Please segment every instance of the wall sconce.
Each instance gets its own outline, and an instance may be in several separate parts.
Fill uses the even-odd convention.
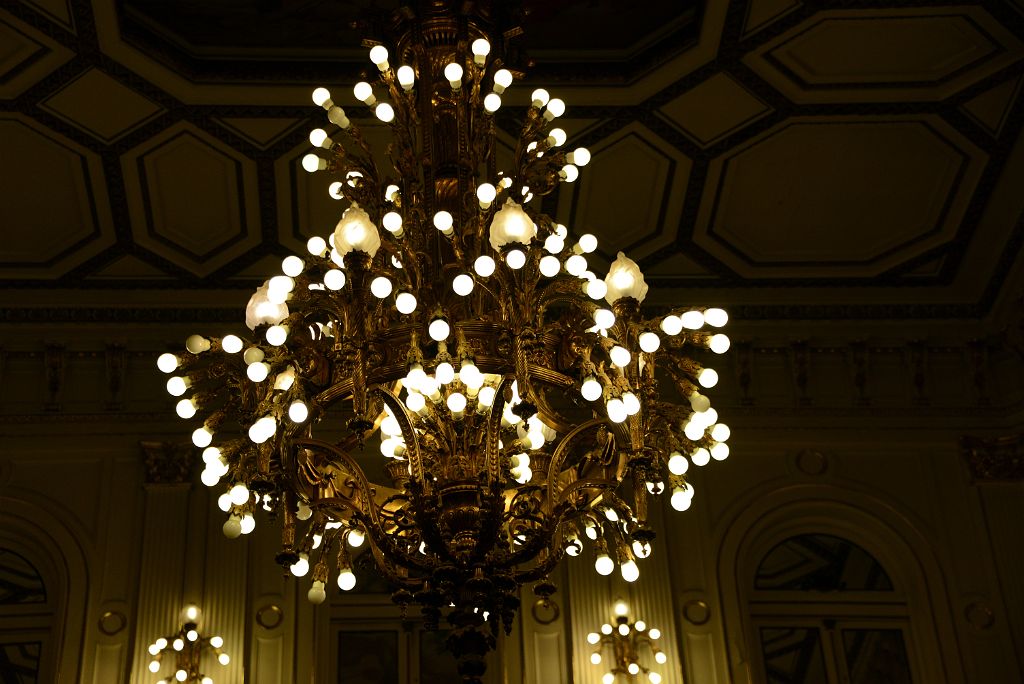
[[[603,652],[609,651],[610,658],[607,663],[609,667],[602,679],[603,684],[613,684],[618,681],[627,682],[638,682],[641,674],[645,675],[651,684],[661,684],[662,675],[641,663],[641,651],[649,650],[658,666],[667,663],[667,655],[656,645],[662,634],[658,628],[649,628],[643,620],[630,621],[628,616],[629,608],[625,601],[619,600],[614,604],[615,625],[607,623],[601,626],[601,633],[593,632],[587,636],[588,643],[596,647],[590,658],[593,665],[601,665],[604,661]]]
[[[210,650],[221,665],[226,666],[230,661],[228,654],[222,651],[223,639],[219,636],[205,637],[199,631],[201,612],[198,607],[191,605],[182,610],[181,625],[177,633],[158,639],[148,647],[148,651],[153,658],[149,664],[149,671],[155,674],[160,671],[164,657],[173,656],[175,671],[172,676],[158,680],[156,684],[172,684],[176,682],[188,682],[204,684],[213,684],[214,680],[200,671],[201,657],[204,650]]]

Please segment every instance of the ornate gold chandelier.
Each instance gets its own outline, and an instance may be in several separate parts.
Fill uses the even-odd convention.
[[[173,659],[174,675],[158,680],[157,684],[173,684],[177,682],[185,682],[197,684],[214,684],[214,679],[200,670],[203,651],[210,651],[220,665],[227,666],[231,659],[223,649],[223,639],[219,636],[203,636],[199,630],[201,611],[195,606],[191,605],[182,610],[181,625],[176,633],[158,639],[147,647],[152,658],[148,667],[149,671],[155,674],[160,672],[164,658]]]
[[[656,664],[663,665],[668,662],[667,655],[656,645],[661,636],[660,629],[648,626],[643,620],[629,621],[629,606],[624,601],[620,600],[614,604],[615,624],[606,623],[602,625],[601,632],[591,632],[586,640],[595,648],[590,657],[592,665],[604,665],[608,668],[602,678],[602,684],[613,684],[620,679],[624,681],[636,681],[642,673],[651,684],[661,684],[662,675],[654,669],[643,664],[646,658],[642,656],[642,652],[649,651]],[[610,651],[610,662],[605,662],[603,651]]]
[[[564,555],[578,556],[589,538],[598,572],[636,580],[654,535],[648,524],[648,496],[667,492],[675,509],[688,509],[694,491],[684,478],[688,467],[728,457],[728,431],[700,389],[716,385],[718,375],[691,356],[728,350],[721,308],[685,307],[651,319],[639,308],[648,289],[638,265],[620,253],[603,280],[589,269],[598,241],[590,234],[571,239],[568,229],[535,210],[530,202],[575,179],[591,157],[586,149],[565,150],[566,133],[554,125],[566,105],[543,90],[532,92],[510,169],[497,168],[494,114],[518,72],[506,63],[508,26],[487,4],[436,1],[394,14],[392,51],[378,44],[369,51],[378,79],[357,84],[353,94],[391,129],[390,170],[379,167],[358,128],[322,87],[313,92],[314,102],[325,110],[334,132],[316,129],[309,138],[318,149],[302,161],[308,171],[335,174],[331,194],[350,202],[332,235],[308,240],[308,255],[286,257],[281,273],[256,290],[245,313],[256,338],[191,336],[185,353],[158,359],[182,418],[202,420],[192,439],[204,452],[203,483],[228,485],[219,503],[229,516],[223,530],[230,538],[252,531],[258,508],[280,519],[283,545],[277,560],[298,577],[313,571],[309,600],[322,603],[331,574],[345,591],[353,587],[352,550],[366,542],[376,565],[393,586],[397,604],[419,604],[429,627],[446,617],[452,631],[449,643],[466,682],[477,682],[499,629],[509,630],[519,605],[519,587],[532,582],[542,598],[555,590],[546,578]],[[346,428],[341,440],[323,436]]]

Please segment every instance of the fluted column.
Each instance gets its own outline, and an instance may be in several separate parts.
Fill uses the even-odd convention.
[[[214,494],[221,494],[222,488],[214,487],[206,506],[208,512],[204,539],[205,547],[205,560],[201,604],[204,614],[204,634],[219,634],[224,640],[223,650],[232,658],[228,665],[224,666],[204,660],[204,671],[218,684],[242,683],[246,669],[247,653],[245,636],[247,620],[250,612],[247,603],[248,571],[248,549],[251,535],[243,535],[235,539],[227,539],[221,529],[226,516],[216,507]]]
[[[183,605],[183,582],[188,532],[188,505],[193,456],[191,446],[182,448],[155,442],[142,442],[145,467],[145,505],[138,600],[135,621],[135,641],[130,679],[133,684],[150,684],[157,678],[146,668],[152,658],[146,648],[157,639],[177,629],[179,616]],[[161,674],[166,675],[172,667],[165,662]]]

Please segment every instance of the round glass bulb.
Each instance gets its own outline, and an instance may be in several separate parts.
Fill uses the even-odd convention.
[[[263,382],[267,377],[269,373],[269,367],[266,363],[260,362],[248,364],[246,371],[247,377],[254,382]]]
[[[722,327],[726,325],[728,321],[728,316],[725,310],[718,308],[710,308],[704,311],[704,319],[707,324],[713,327]]]
[[[221,346],[224,351],[231,354],[237,353],[243,349],[243,343],[241,339],[235,335],[229,334],[222,338],[221,342]]]
[[[583,253],[592,253],[598,248],[598,239],[593,235],[588,233],[581,236],[578,242],[580,248]]]
[[[288,414],[291,421],[295,423],[304,423],[308,417],[309,413],[307,405],[301,401],[294,401],[289,407]]]
[[[614,325],[616,319],[615,314],[610,310],[601,308],[594,311],[594,320],[597,327],[605,331]]]
[[[590,659],[591,663],[595,665],[599,665],[602,661],[602,657],[599,652],[595,652],[591,654]]]
[[[173,372],[178,366],[178,357],[170,353],[164,353],[159,356],[157,360],[157,365],[159,370],[165,373]]]
[[[561,263],[557,257],[549,254],[541,258],[539,265],[539,269],[542,275],[549,278],[557,276],[561,269]]]
[[[705,388],[711,388],[716,385],[719,379],[718,373],[714,369],[708,368],[704,368],[700,373],[698,377],[698,383]]]
[[[683,475],[689,469],[689,463],[684,455],[678,452],[672,452],[668,461],[667,466],[671,474],[676,475]]]
[[[609,355],[613,364],[621,368],[628,366],[631,360],[631,355],[629,351],[620,345],[616,345],[610,350]]]
[[[366,82],[358,82],[353,89],[353,93],[356,99],[365,102],[373,98],[373,93],[372,86]]]
[[[696,330],[701,328],[705,322],[705,318],[702,312],[695,310],[684,312],[681,317],[682,326],[690,330]]]
[[[397,77],[401,86],[406,89],[411,88],[415,79],[415,70],[410,66],[401,66],[396,73]]]
[[[483,104],[486,111],[490,113],[496,112],[500,107],[502,103],[501,96],[493,92],[485,96]]]
[[[456,294],[463,296],[469,295],[474,290],[474,282],[472,277],[467,274],[460,274],[453,279],[452,287]]]
[[[379,67],[383,64],[386,67],[389,55],[387,48],[381,45],[378,45],[371,48],[369,55],[372,62]]]
[[[356,585],[356,577],[351,569],[346,569],[339,574],[337,581],[339,588],[344,591],[351,591]]]
[[[474,263],[474,269],[477,274],[482,277],[487,277],[493,274],[495,270],[496,264],[493,258],[486,255],[484,255],[477,258]]]
[[[324,275],[323,283],[330,290],[336,291],[341,289],[345,285],[346,279],[345,273],[338,269],[329,269]]]
[[[517,270],[523,267],[526,262],[526,254],[522,251],[518,249],[512,249],[505,255],[506,262],[510,268]]]
[[[638,340],[641,350],[647,353],[652,353],[656,351],[660,348],[660,338],[656,333],[648,331],[640,334]]]
[[[603,553],[596,558],[595,563],[595,569],[597,573],[603,576],[610,575],[614,570],[615,564],[611,557]]]
[[[433,218],[433,225],[439,230],[443,232],[451,231],[453,224],[453,216],[448,212],[443,210],[436,213]]]
[[[280,346],[287,340],[288,330],[287,326],[275,325],[270,327],[266,330],[265,337],[268,343],[274,346]]]
[[[416,309],[417,301],[414,295],[408,292],[399,292],[395,300],[396,307],[400,313],[406,314],[410,314]]]
[[[380,102],[375,109],[375,114],[379,120],[385,123],[388,123],[394,120],[395,114],[393,107],[389,104],[385,102]]]
[[[387,297],[391,294],[393,287],[391,282],[387,277],[381,276],[377,276],[371,283],[371,292],[376,298],[383,299]]]
[[[436,318],[428,325],[428,334],[434,341],[441,342],[446,340],[450,333],[450,325],[444,318]]]
[[[724,334],[714,334],[709,341],[709,347],[714,353],[721,354],[725,353],[730,347],[731,342],[728,336]]]
[[[603,395],[603,388],[600,382],[595,377],[590,376],[581,384],[581,393],[584,398],[589,401],[595,401]]]

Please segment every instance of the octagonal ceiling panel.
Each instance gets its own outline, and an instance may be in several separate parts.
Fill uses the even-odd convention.
[[[720,72],[661,107],[659,112],[701,145],[708,146],[728,135],[736,132],[770,112],[770,108],[727,74]]]
[[[0,119],[0,187],[4,187],[4,198],[0,205],[0,231],[3,235],[3,255],[0,259],[0,275],[5,278],[17,279],[54,278],[63,274],[112,245],[115,240],[101,161],[94,153],[29,119],[18,114],[2,114]]]
[[[937,117],[887,119],[866,117],[855,119],[791,119],[713,161],[693,240],[744,277],[873,277],[949,242],[956,233],[987,157]]]
[[[208,275],[261,243],[256,165],[243,155],[188,123],[181,123],[130,151],[122,159],[133,234],[137,244],[199,276]]]
[[[41,107],[103,142],[110,142],[151,120],[163,112],[163,108],[98,69],[90,69],[41,103]]]
[[[72,52],[45,35],[6,12],[0,11],[0,98],[13,99],[73,57]]]
[[[601,255],[606,259],[613,259],[618,251],[624,251],[633,259],[638,261],[674,242],[692,162],[673,146],[642,125],[635,123],[622,129],[612,136],[590,146],[593,161],[581,170],[579,179],[574,184],[563,184],[560,190],[557,215],[574,236],[589,232],[598,236]]]
[[[1022,58],[1021,43],[985,11],[977,7],[928,8],[822,11],[749,54],[744,60],[752,69],[796,103],[941,100]]]

